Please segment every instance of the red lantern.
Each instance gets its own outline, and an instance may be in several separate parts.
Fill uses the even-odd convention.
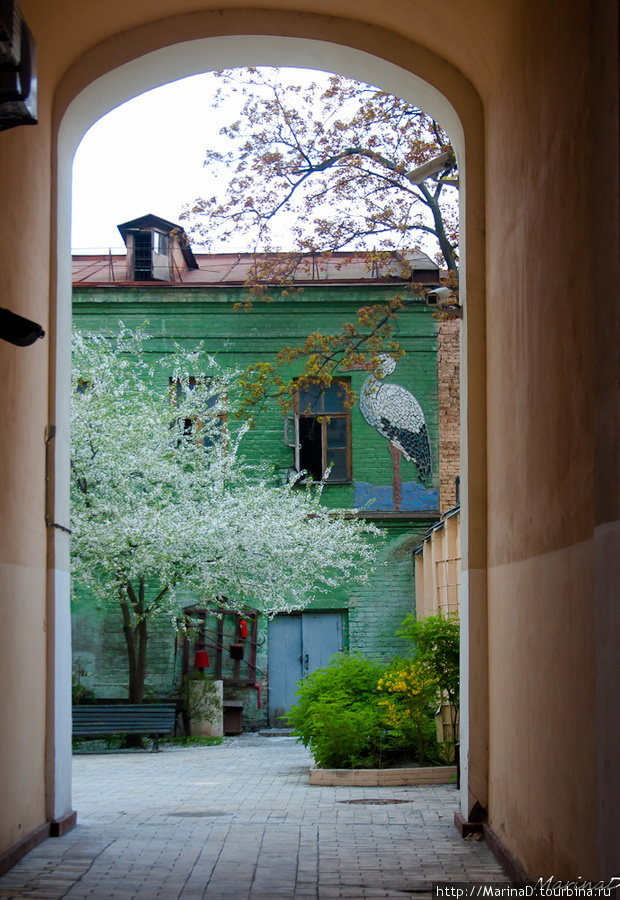
[[[241,619],[239,623],[239,635],[241,639],[246,639],[248,636],[248,625],[246,619]]]
[[[206,650],[202,649],[203,650],[197,650],[195,654],[194,665],[196,668],[203,669],[209,667],[209,660],[208,655]]]

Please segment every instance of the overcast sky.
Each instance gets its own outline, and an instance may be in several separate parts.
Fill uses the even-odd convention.
[[[205,148],[217,145],[221,124],[234,120],[239,109],[227,105],[226,112],[211,110],[211,99],[217,82],[212,74],[200,74],[147,92],[115,109],[94,124],[84,137],[76,153],[73,171],[72,247],[74,252],[103,252],[125,249],[116,225],[149,213],[177,222],[184,203],[209,193],[209,171],[202,166]],[[291,80],[310,81],[325,77],[325,73],[291,69]]]

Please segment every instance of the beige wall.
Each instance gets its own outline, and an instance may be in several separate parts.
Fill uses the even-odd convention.
[[[612,564],[620,535],[618,351],[618,135],[617,10],[612,1],[454,0],[331,0],[289,0],[286,14],[271,0],[256,0],[246,12],[218,0],[218,13],[209,13],[205,0],[110,0],[104,5],[62,0],[22,0],[23,11],[39,44],[40,125],[0,134],[0,265],[5,306],[49,325],[47,340],[25,350],[0,344],[1,401],[0,598],[4,627],[0,628],[1,706],[3,729],[0,770],[3,821],[0,853],[46,820],[67,812],[66,767],[67,746],[65,646],[67,545],[63,531],[49,528],[47,555],[44,514],[44,427],[49,422],[60,424],[54,519],[66,526],[66,346],[68,307],[65,249],[56,271],[58,241],[66,249],[68,203],[66,157],[55,157],[56,130],[77,93],[118,65],[135,69],[93,86],[89,103],[94,115],[154,81],[153,70],[132,64],[142,53],[200,37],[261,34],[332,42],[306,47],[308,63],[356,68],[346,44],[401,68],[376,68],[385,89],[412,90],[408,69],[442,93],[422,92],[423,104],[445,119],[459,143],[466,194],[465,320],[463,326],[463,567],[465,640],[463,697],[468,704],[465,811],[477,800],[488,809],[490,826],[529,873],[564,877],[618,874],[620,695],[617,655],[619,566]],[[237,38],[238,57],[218,45],[226,61],[250,56],[243,38]],[[43,630],[45,619],[55,624],[46,657]],[[178,62],[168,70],[162,61],[160,79],[182,75]],[[88,124],[85,110],[72,120],[76,136]],[[50,701],[46,726],[40,714],[44,698]],[[45,566],[56,570],[45,591]],[[590,191],[604,172],[605,190]],[[202,59],[221,61],[215,51]]]
[[[47,420],[48,344],[45,340],[26,350],[0,341],[1,400],[0,435],[0,686],[0,854],[46,821],[45,739],[46,735],[46,635],[47,603],[46,580],[46,532],[44,514],[45,460],[45,427]],[[35,320],[48,330],[50,181],[49,142],[44,125],[39,133],[29,136],[24,128],[0,135],[0,180],[3,212],[0,241],[1,304]]]
[[[416,618],[422,618],[439,613],[445,616],[460,612],[461,572],[461,543],[460,512],[456,511],[444,518],[426,537],[420,548],[415,555],[415,576]]]
[[[593,267],[610,261],[601,245],[594,259],[582,250],[588,245],[589,165],[594,149],[583,116],[589,102],[588,64],[589,38],[586,9],[571,5],[571,16],[557,16],[552,3],[540,6],[535,28],[525,9],[514,9],[511,26],[512,50],[487,102],[488,228],[488,559],[490,775],[489,802],[491,827],[532,873],[578,877],[597,871],[598,830],[594,798],[607,787],[597,782],[596,700],[593,530],[595,521],[593,482],[595,446],[594,333],[597,318],[592,293]]]
[[[45,630],[45,613],[42,601],[45,597],[45,573],[23,565],[0,564],[0,577],[3,591],[2,644],[0,652],[0,682],[2,686],[2,720],[5,724],[0,733],[0,757],[2,761],[2,815],[0,819],[0,848],[4,850],[23,839],[46,820],[45,795],[45,768],[46,688],[45,667],[46,653]]]

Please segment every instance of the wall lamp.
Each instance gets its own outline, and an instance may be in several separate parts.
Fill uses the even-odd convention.
[[[45,336],[45,332],[39,324],[16,314],[5,308],[0,308],[0,338],[17,346],[28,346],[34,343],[36,340]]]

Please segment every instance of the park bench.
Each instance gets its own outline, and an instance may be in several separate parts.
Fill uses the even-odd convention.
[[[174,733],[176,714],[176,704],[129,704],[81,705],[73,706],[73,736],[96,738],[106,735],[123,734],[139,734],[152,737],[154,741],[153,751],[158,750],[160,736]]]

